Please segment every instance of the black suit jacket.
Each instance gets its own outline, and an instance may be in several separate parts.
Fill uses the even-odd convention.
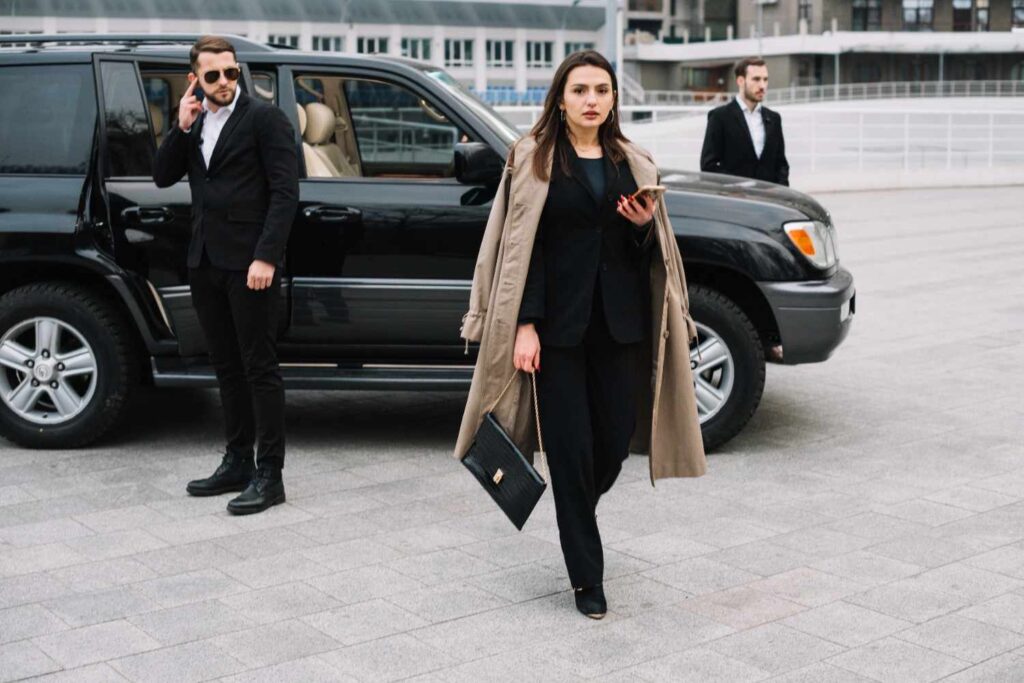
[[[653,230],[638,228],[617,213],[617,198],[635,191],[637,187],[626,159],[615,166],[605,154],[605,190],[599,197],[593,193],[579,159],[571,145],[565,143],[573,169],[570,178],[561,172],[557,161],[553,165],[548,195],[539,223],[520,310],[519,323],[535,322],[543,345],[566,347],[581,344],[590,320],[595,287],[599,286],[606,321],[612,337],[619,343],[635,343],[648,335],[649,281],[649,250],[653,241]]]
[[[780,114],[761,105],[761,114],[765,129],[765,144],[761,157],[757,157],[744,115],[738,102],[734,100],[709,112],[708,121],[701,157],[701,171],[721,173],[757,179],[789,186],[789,165],[785,155],[785,145]]]
[[[298,162],[293,126],[280,108],[250,97],[243,92],[239,94],[235,107],[221,131],[207,169],[201,149],[203,114],[186,134],[175,124],[158,149],[154,166],[154,181],[160,187],[172,186],[188,173],[192,200],[192,236],[188,253],[188,267],[199,267],[204,247],[212,265],[229,270],[246,270],[255,259],[283,266],[287,242],[298,204]]]

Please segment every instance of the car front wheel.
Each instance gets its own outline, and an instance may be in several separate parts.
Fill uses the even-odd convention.
[[[689,288],[690,312],[697,326],[698,338],[691,346],[690,354],[698,409],[705,449],[711,451],[725,443],[741,431],[756,411],[763,393],[765,382],[765,361],[763,348],[756,330],[747,316],[737,304],[722,293],[702,285],[694,285]]]
[[[115,425],[128,401],[128,394],[137,382],[137,365],[127,326],[117,311],[95,293],[69,283],[40,283],[20,287],[0,296],[0,435],[17,444],[32,448],[69,448],[83,446],[99,438]]]

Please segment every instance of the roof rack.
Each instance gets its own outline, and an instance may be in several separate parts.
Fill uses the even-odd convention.
[[[177,45],[190,45],[203,35],[179,33],[134,34],[120,33],[111,34],[91,33],[70,33],[68,34],[40,34],[0,35],[0,45],[17,43],[24,44],[34,48],[40,48],[50,44],[65,44],[84,45],[113,44],[130,48],[146,45],[172,44]],[[250,51],[274,51],[274,47],[243,37],[229,34],[224,36],[239,50]]]

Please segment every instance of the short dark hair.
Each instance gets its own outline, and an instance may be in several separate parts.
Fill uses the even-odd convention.
[[[751,66],[766,66],[766,63],[764,59],[757,57],[748,57],[738,62],[735,67],[734,71],[736,77],[746,77],[747,73],[747,68]]]
[[[237,54],[233,45],[226,39],[220,36],[206,35],[199,38],[192,46],[190,52],[190,65],[193,71],[197,69],[198,57],[201,52],[217,53],[230,52],[237,58]]]

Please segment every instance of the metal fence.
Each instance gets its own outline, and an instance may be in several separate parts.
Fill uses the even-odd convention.
[[[930,168],[955,169],[1024,164],[1024,109],[987,110],[905,109],[830,106],[812,107],[801,106],[783,111],[788,159],[813,171],[838,165],[864,170],[880,165],[907,170]],[[623,112],[643,115],[646,121],[626,124],[628,135],[657,152],[661,162],[691,168],[697,167],[706,124],[707,107],[637,106],[622,107]],[[507,117],[528,118],[514,122],[525,132],[541,112],[541,108],[514,108],[498,108]],[[671,123],[665,119],[684,117]]]
[[[910,109],[828,106],[809,107],[801,106],[784,111],[783,124],[786,136],[786,152],[795,184],[804,188],[830,189],[919,185],[923,184],[948,185],[1014,182],[1024,184],[1024,109],[986,110]],[[625,132],[632,140],[653,151],[661,167],[697,171],[707,118],[699,116],[672,122],[627,125]]]
[[[770,105],[831,101],[935,97],[1024,97],[1024,80],[975,80],[971,81],[928,81],[857,83],[830,85],[775,87],[769,88],[765,102]],[[695,91],[638,89],[622,100],[631,104],[654,106],[659,105],[708,106],[722,103],[734,97],[735,93],[711,91]],[[528,93],[515,92],[510,89],[484,98],[491,104],[513,106],[534,106],[543,102],[544,88],[534,88]]]

